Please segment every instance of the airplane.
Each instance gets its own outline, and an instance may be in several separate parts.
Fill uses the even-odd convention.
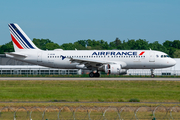
[[[100,77],[100,75],[99,71],[102,71],[108,74],[113,74],[118,75],[127,74],[127,70],[130,69],[150,69],[151,71],[151,77],[154,77],[154,69],[164,68],[174,66],[176,63],[176,61],[168,56],[167,54],[160,51],[151,50],[75,50],[64,50],[60,49],[50,50],[42,50],[36,47],[35,45],[19,26],[20,25],[13,23],[9,23],[11,24],[8,24],[15,52],[13,52],[5,53],[7,57],[33,64],[54,68],[63,69],[80,69],[91,70],[90,74],[89,72],[89,77]]]

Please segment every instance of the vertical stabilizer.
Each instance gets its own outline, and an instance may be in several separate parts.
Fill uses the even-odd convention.
[[[30,39],[18,25],[19,24],[12,23],[10,24],[8,24],[10,32],[11,37],[13,42],[13,47],[14,45],[15,52],[17,52],[21,51],[25,49],[38,49]]]

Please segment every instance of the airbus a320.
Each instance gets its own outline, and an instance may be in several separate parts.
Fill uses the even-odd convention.
[[[63,69],[82,69],[91,70],[90,74],[89,72],[89,77],[100,77],[100,75],[99,71],[103,71],[108,74],[115,74],[117,75],[126,74],[128,69],[150,69],[151,71],[151,77],[155,77],[153,71],[154,69],[170,67],[175,65],[176,61],[171,58],[165,53],[159,51],[151,50],[61,50],[63,49],[47,50],[45,51],[38,48],[35,45],[30,39],[18,25],[14,23],[10,23],[12,24],[8,24],[15,52],[5,53],[7,57],[33,64],[54,68]],[[95,71],[97,72],[92,72]]]

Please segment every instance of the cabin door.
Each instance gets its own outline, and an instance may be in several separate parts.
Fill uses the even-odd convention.
[[[155,62],[155,52],[150,51],[149,58],[149,62]]]
[[[42,62],[42,52],[38,52],[37,57],[37,62]]]

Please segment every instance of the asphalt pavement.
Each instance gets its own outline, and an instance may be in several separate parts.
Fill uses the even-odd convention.
[[[0,80],[109,80],[107,81],[112,80],[124,81],[122,80],[130,81],[138,81],[136,80],[143,81],[180,81],[180,78],[129,78],[131,77],[123,78],[84,78],[86,77],[80,78],[70,78],[58,77],[60,78],[56,77],[1,77]]]

